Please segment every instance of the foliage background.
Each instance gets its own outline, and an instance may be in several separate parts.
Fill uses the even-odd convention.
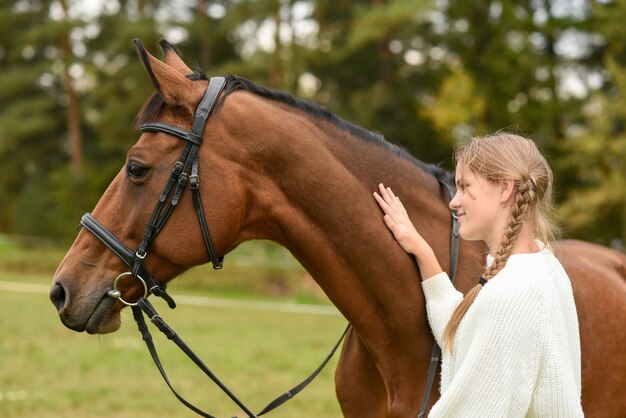
[[[55,0],[0,0],[0,233],[72,238],[79,215],[91,209],[122,163],[125,152],[134,143],[133,118],[152,89],[130,41],[137,37],[156,54],[158,40],[163,37],[175,44],[186,60],[212,75],[234,73],[323,104],[343,118],[379,132],[424,161],[451,167],[451,148],[463,137],[507,129],[532,137],[548,155],[557,177],[557,203],[564,222],[565,236],[581,238],[622,248],[626,233],[626,99],[626,0],[475,0],[470,2],[454,0],[213,0]]]

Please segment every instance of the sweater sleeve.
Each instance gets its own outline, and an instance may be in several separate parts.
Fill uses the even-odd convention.
[[[442,272],[422,282],[422,286],[426,300],[426,306],[428,318],[433,334],[440,347],[443,347],[442,342],[443,333],[446,326],[455,310],[462,300],[464,295],[456,290],[449,278],[447,273]]]
[[[454,375],[448,387],[431,411],[429,417],[463,418],[474,417],[518,417],[525,416],[531,402],[536,378],[538,374],[538,338],[540,306],[537,295],[516,296],[509,294],[500,294],[490,295],[486,288],[467,313],[462,325],[468,332],[456,333],[454,347],[460,338],[464,339],[463,344],[467,349],[462,358],[457,358],[456,347],[448,359],[456,365]]]

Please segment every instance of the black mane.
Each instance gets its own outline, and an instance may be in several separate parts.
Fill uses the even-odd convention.
[[[384,136],[378,133],[369,131],[357,125],[342,119],[319,104],[299,99],[292,95],[278,90],[261,86],[247,79],[233,75],[227,75],[224,93],[216,108],[220,108],[224,101],[231,93],[242,90],[247,91],[261,97],[288,105],[304,113],[331,123],[355,136],[373,143],[411,162],[424,171],[432,175],[440,181],[454,186],[454,174],[437,165],[427,164],[417,159],[400,147],[385,140]],[[139,113],[136,119],[136,126],[155,121],[164,102],[162,96],[158,93],[154,93],[149,99]],[[197,71],[187,76],[190,80],[208,80],[207,76],[201,71]]]

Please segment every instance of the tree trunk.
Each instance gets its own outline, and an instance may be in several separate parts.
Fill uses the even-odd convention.
[[[68,102],[66,118],[70,143],[70,155],[72,176],[77,180],[82,178],[82,140],[80,128],[80,121],[78,101],[76,95],[72,78],[69,71],[72,55],[70,39],[70,30],[68,27],[61,35],[61,50],[64,63],[63,79],[63,83]],[[66,0],[60,2],[66,18],[68,17]]]

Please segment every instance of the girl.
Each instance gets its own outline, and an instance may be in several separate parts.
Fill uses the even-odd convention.
[[[374,196],[384,213],[384,221],[402,248],[416,258],[422,279],[429,323],[437,341],[443,349],[441,380],[441,397],[430,411],[429,417],[583,417],[581,402],[581,359],[578,323],[571,285],[568,276],[548,246],[553,239],[553,228],[549,221],[551,205],[552,171],[532,141],[516,135],[501,133],[483,138],[475,138],[458,148],[455,154],[457,191],[449,206],[457,212],[461,239],[483,241],[488,245],[487,266],[477,284],[464,296],[456,290],[439,264],[430,246],[414,228],[399,198],[381,184]]]

